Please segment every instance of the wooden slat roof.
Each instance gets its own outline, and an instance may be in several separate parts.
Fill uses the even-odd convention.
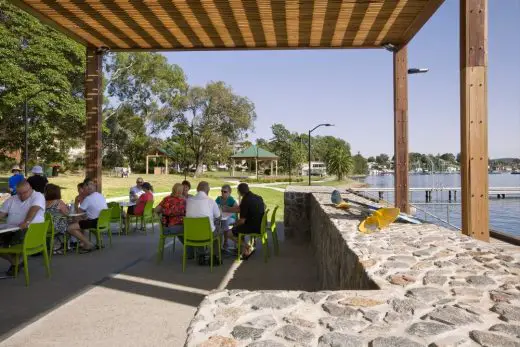
[[[445,0],[204,0],[11,0],[17,5],[83,44],[98,47],[106,47],[112,50],[156,50],[263,49],[380,47],[385,43],[400,45],[408,43]]]

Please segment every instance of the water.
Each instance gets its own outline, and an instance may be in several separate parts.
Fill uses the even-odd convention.
[[[505,199],[490,199],[489,203],[490,219],[490,228],[494,230],[506,232],[520,237],[520,196],[516,195]],[[409,187],[431,187],[435,188],[450,187],[461,187],[460,175],[456,174],[436,174],[432,175],[409,175]],[[461,226],[461,205],[451,204],[447,210],[446,205],[418,205],[418,207],[431,213],[445,220],[449,219],[450,223],[459,227]],[[520,175],[504,174],[489,174],[489,187],[520,187]],[[369,176],[364,180],[372,187],[393,187],[394,183],[394,175],[387,175],[385,176]],[[434,192],[432,194],[432,202],[448,202],[448,192]],[[425,194],[423,190],[419,192],[412,192],[410,202],[425,203]],[[384,199],[391,202],[394,201],[394,193],[384,192]],[[417,210],[415,214],[418,218],[425,219],[425,213]],[[431,222],[438,223],[434,218],[427,216],[427,220]],[[457,194],[457,203],[461,203],[460,194],[460,190]]]

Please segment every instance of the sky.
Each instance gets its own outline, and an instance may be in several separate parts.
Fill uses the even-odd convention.
[[[317,129],[314,135],[331,135],[343,138],[351,144],[352,152],[367,156],[393,152],[393,107],[392,54],[384,49],[368,49],[352,50],[334,50],[181,52],[165,53],[169,61],[182,67],[186,74],[190,85],[203,85],[211,81],[221,80],[230,85],[237,94],[248,97],[255,104],[257,116],[253,138],[272,138],[271,124],[282,123],[291,131],[305,132],[322,122],[331,123],[336,126]],[[430,68],[429,73],[409,76],[409,152],[434,153],[460,152],[459,53],[459,0],[447,0],[408,45],[408,67]],[[520,157],[520,20],[520,0],[489,1],[488,80],[489,158]]]

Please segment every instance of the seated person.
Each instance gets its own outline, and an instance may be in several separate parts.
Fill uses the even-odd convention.
[[[223,210],[226,212],[240,212],[240,218],[236,223],[231,232],[228,232],[228,237],[238,243],[238,234],[245,234],[260,233],[262,220],[265,212],[265,205],[262,198],[249,190],[249,186],[245,183],[241,183],[238,187],[238,191],[242,199],[239,207],[228,207]],[[242,253],[242,259],[247,260],[254,251],[250,245],[244,243],[244,249]]]
[[[200,181],[197,187],[197,194],[187,200],[186,207],[186,217],[208,217],[209,219],[211,229],[214,233],[216,230],[214,220],[221,217],[220,211],[215,201],[208,196],[210,190],[209,183],[204,181]],[[218,250],[217,235],[214,239],[214,264],[220,265],[221,261],[218,257]]]
[[[59,186],[52,184],[48,184],[45,188],[46,211],[52,215],[54,227],[55,240],[60,240],[54,243],[57,248],[67,247],[68,246],[63,244],[63,233],[68,232],[81,241],[82,249],[90,250],[95,248],[94,247],[79,229],[74,227],[70,228],[68,224],[74,225],[75,222],[69,223],[69,218],[67,217],[70,211],[66,204],[61,199],[61,189]]]
[[[34,191],[26,180],[21,180],[16,187],[16,195],[12,196],[6,200],[0,208],[0,218],[7,217],[7,225],[12,227],[16,226],[20,228],[20,231],[9,233],[0,234],[0,247],[7,247],[22,243],[29,224],[34,223],[44,223],[45,200],[43,194]],[[11,264],[10,268],[7,270],[6,275],[10,276],[14,275],[14,265],[16,259],[14,255],[0,255],[4,259],[8,260]]]
[[[155,208],[155,212],[162,215],[161,220],[164,234],[169,235],[179,235],[178,238],[183,243],[183,239],[182,235],[184,231],[183,226],[183,219],[186,213],[186,200],[183,195],[183,188],[182,184],[176,183],[172,189],[172,193],[164,198],[159,205]],[[191,259],[195,258],[192,246],[187,247],[187,258]]]
[[[193,195],[189,194],[189,190],[191,189],[191,185],[189,181],[185,180],[181,183],[183,187],[183,195],[185,199],[187,199]]]
[[[139,198],[144,192],[143,187],[142,187],[144,182],[143,178],[139,177],[138,177],[136,181],[136,185],[130,188],[129,196],[130,202],[136,203]],[[134,212],[135,206],[129,206],[127,212],[129,214],[134,215]]]
[[[108,208],[106,201],[103,195],[96,191],[96,185],[93,181],[89,180],[86,184],[86,189],[88,194],[81,203],[79,207],[79,212],[86,212],[87,219],[80,220],[79,223],[72,224],[70,228],[73,230],[84,230],[97,228],[97,223],[99,215],[101,211]],[[93,248],[88,245],[82,245],[85,252],[93,250],[91,249]]]
[[[143,215],[146,204],[146,203],[150,201],[153,202],[154,198],[153,193],[153,188],[150,183],[146,182],[142,183],[142,188],[144,193],[140,195],[136,203],[132,212],[128,211],[129,216],[131,214],[137,216],[141,216]]]
[[[33,190],[37,191],[41,193],[44,193],[45,186],[49,183],[48,182],[47,178],[43,175],[43,170],[41,166],[34,166],[31,171],[33,175],[27,179],[27,180],[33,189]]]
[[[9,191],[12,196],[16,195],[16,188],[17,184],[24,180],[24,176],[21,169],[18,165],[14,165],[11,171],[13,175],[9,177],[8,181]]]
[[[82,182],[77,185],[77,188],[78,194],[75,198],[74,203],[74,209],[77,210],[78,210],[81,203],[88,194],[88,191],[85,184]]]
[[[238,205],[235,199],[231,195],[232,190],[229,184],[224,184],[221,189],[221,195],[216,198],[216,202],[222,211],[227,207],[237,207]],[[223,249],[227,249],[227,231],[231,225],[233,225],[237,219],[237,214],[233,214],[221,222],[221,226],[224,231],[224,240]]]

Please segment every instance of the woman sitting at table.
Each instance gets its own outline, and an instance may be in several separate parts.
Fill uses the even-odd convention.
[[[138,216],[142,216],[147,202],[153,202],[154,198],[153,193],[153,188],[150,183],[146,182],[144,182],[141,186],[144,192],[144,193],[140,195],[137,201],[135,206],[130,206],[134,208],[129,208],[128,210],[128,214],[131,215]]]
[[[59,239],[59,243],[56,242],[53,244],[65,247],[67,246],[63,244],[63,240],[62,236],[66,231],[81,241],[82,248],[87,251],[94,249],[94,245],[90,243],[83,233],[77,228],[71,227],[75,223],[69,223],[68,214],[69,216],[69,209],[65,203],[61,199],[61,188],[54,184],[47,184],[44,191],[44,194],[46,202],[46,212],[51,213],[54,225],[55,239]]]

